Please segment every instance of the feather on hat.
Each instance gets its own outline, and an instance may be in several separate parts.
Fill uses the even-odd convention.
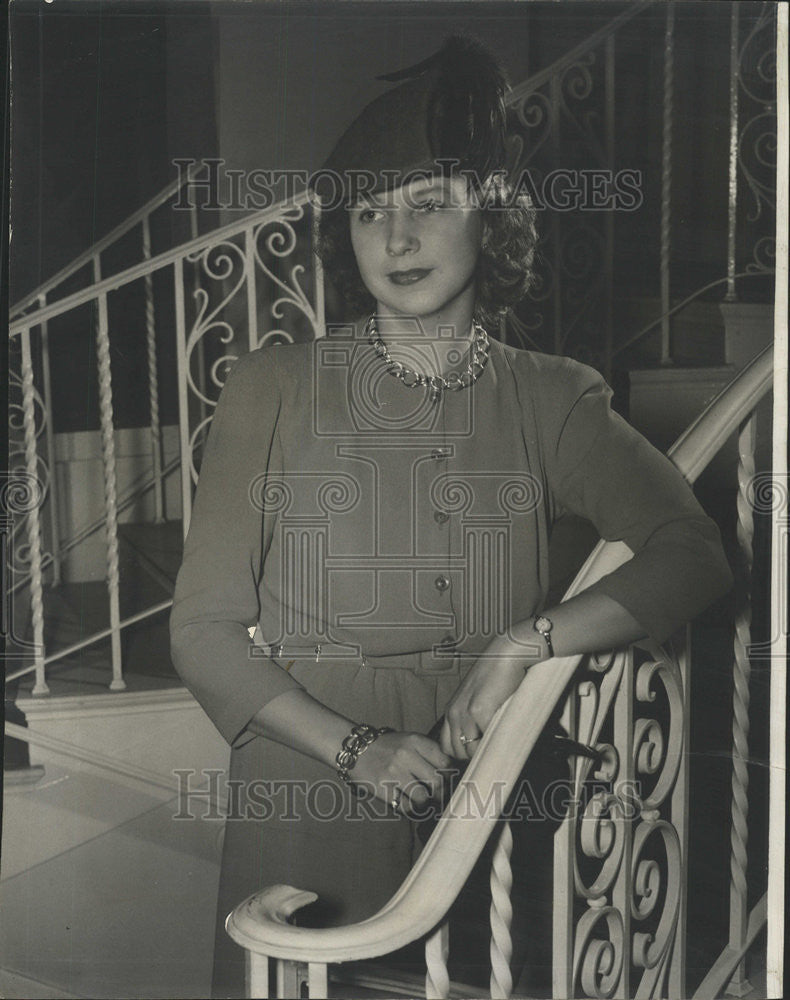
[[[447,161],[456,161],[455,169],[472,172],[482,181],[505,164],[506,110],[504,100],[507,84],[503,70],[494,56],[478,40],[465,36],[449,36],[437,52],[415,65],[378,78],[399,84],[368,104],[341,137],[324,165],[323,171],[332,171],[342,179],[344,191],[349,195],[353,187],[353,175],[363,172],[375,175],[376,182],[370,193],[401,184],[409,175],[419,171],[447,171]]]

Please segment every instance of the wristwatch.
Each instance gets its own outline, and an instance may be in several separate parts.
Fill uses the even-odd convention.
[[[532,629],[542,635],[546,643],[550,658],[554,657],[554,652],[550,634],[553,628],[553,622],[547,617],[542,615],[535,618]]]

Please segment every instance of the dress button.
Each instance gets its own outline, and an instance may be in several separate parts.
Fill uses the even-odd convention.
[[[445,450],[441,449],[434,449],[431,453],[431,457],[435,460],[441,460],[447,458],[448,454]]]
[[[448,578],[444,576],[440,576],[435,579],[435,585],[436,589],[442,592],[446,590],[449,586],[450,582]]]
[[[447,647],[455,645],[457,639],[451,634],[446,634],[440,641],[439,645],[443,647]]]
[[[434,519],[437,523],[442,524],[446,523],[449,519],[449,515],[445,512],[437,509],[434,513]]]

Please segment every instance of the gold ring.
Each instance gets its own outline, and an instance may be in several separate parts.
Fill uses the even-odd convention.
[[[481,736],[473,737],[468,737],[462,733],[459,736],[460,742],[464,745],[475,742],[481,739]]]

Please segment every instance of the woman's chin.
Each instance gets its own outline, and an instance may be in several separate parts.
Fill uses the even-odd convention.
[[[389,296],[377,300],[377,312],[379,316],[393,316],[415,318],[423,324],[434,322],[451,322],[462,314],[468,313],[470,322],[474,306],[472,299],[467,304],[457,297],[449,299],[431,294],[414,293],[408,296]],[[468,325],[464,320],[464,326]]]

